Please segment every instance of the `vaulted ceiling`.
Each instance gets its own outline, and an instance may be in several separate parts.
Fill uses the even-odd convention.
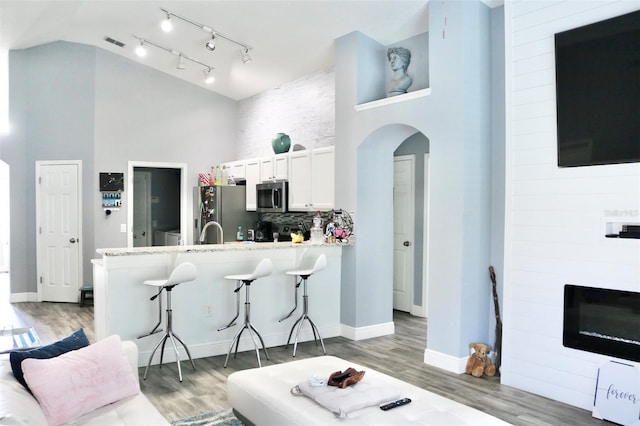
[[[353,31],[359,31],[384,45],[395,43],[428,31],[427,1],[387,0],[368,1],[352,0],[335,1],[331,0],[317,1],[294,0],[282,1],[216,1],[166,1],[74,0],[70,1],[52,0],[48,1],[0,0],[0,49],[21,49],[61,40],[97,46],[233,99],[240,100],[333,65],[334,40]],[[248,46],[252,61],[245,65],[241,59],[241,47],[218,36],[215,51],[206,50],[205,43],[212,38],[208,29]],[[206,67],[193,61],[183,60],[184,69],[178,69],[178,52],[212,68],[216,81],[205,85],[203,73]],[[159,26],[166,15],[162,8],[207,28],[172,17],[173,30],[165,33]],[[142,59],[133,52],[140,42],[134,35],[174,51],[169,52],[147,44],[147,55]],[[121,42],[122,47],[106,41],[105,37]]]

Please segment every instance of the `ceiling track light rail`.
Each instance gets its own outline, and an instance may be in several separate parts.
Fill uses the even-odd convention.
[[[140,41],[140,44],[136,50],[136,53],[140,56],[145,56],[139,52],[140,48],[144,48],[145,43],[165,51],[173,55],[178,56],[178,62],[177,69],[185,69],[184,64],[181,60],[188,60],[204,67],[205,81],[208,85],[214,81],[213,73],[214,67],[202,62],[174,49],[168,48],[164,46],[158,44],[148,39],[133,34],[132,36]]]
[[[251,58],[248,53],[253,47],[235,40],[215,30],[211,27],[205,25],[183,16],[169,11],[169,10],[162,8],[161,9],[166,15],[166,21],[170,20],[170,17],[174,17],[199,28],[202,30],[211,33],[212,38],[206,42],[205,46],[208,50],[213,51],[216,45],[216,40],[220,38],[239,46],[241,49],[241,56],[243,63],[247,63],[251,61]]]

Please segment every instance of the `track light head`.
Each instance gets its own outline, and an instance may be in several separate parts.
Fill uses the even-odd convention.
[[[207,84],[211,84],[215,81],[215,77],[214,76],[211,68],[208,68],[208,69],[204,71],[205,79],[205,83]]]
[[[171,22],[171,17],[169,13],[166,14],[166,19],[161,22],[161,28],[164,32],[168,32],[172,31],[173,27],[172,20]]]
[[[214,51],[216,47],[216,40],[215,33],[212,33],[212,37],[211,40],[207,41],[205,45],[206,49],[210,51]]]
[[[248,53],[248,48],[245,47],[242,51],[241,54],[241,58],[243,63],[246,64],[252,61],[252,59]]]
[[[183,60],[183,56],[181,54],[178,56],[178,60],[177,64],[176,69],[181,70],[185,69],[185,65]]]
[[[146,49],[144,46],[144,41],[142,40],[140,40],[140,42],[139,46],[136,47],[135,52],[139,57],[143,57],[147,54]]]

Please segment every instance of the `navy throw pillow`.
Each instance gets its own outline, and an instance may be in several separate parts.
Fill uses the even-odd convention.
[[[31,392],[23,376],[23,371],[21,365],[22,361],[27,358],[44,359],[54,358],[67,352],[85,347],[90,344],[82,328],[76,331],[69,336],[48,345],[24,351],[16,351],[10,352],[10,362],[14,377],[30,392]]]

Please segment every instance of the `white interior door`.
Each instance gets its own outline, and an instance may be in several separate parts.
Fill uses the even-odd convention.
[[[10,192],[9,169],[9,165],[1,160],[0,162],[0,273],[7,273],[9,270],[9,260],[10,226]]]
[[[414,203],[415,197],[414,178],[415,160],[412,155],[394,157],[394,185],[393,198],[394,220],[394,272],[393,295],[393,308],[400,311],[411,312],[413,301],[414,259]]]
[[[151,172],[145,171],[134,171],[134,203],[133,226],[133,247],[148,247],[152,245],[151,200]]]
[[[62,302],[78,302],[82,263],[81,258],[82,248],[80,239],[81,231],[80,184],[81,162],[36,162],[36,188],[37,206],[36,210],[37,240],[38,299],[43,301]]]

